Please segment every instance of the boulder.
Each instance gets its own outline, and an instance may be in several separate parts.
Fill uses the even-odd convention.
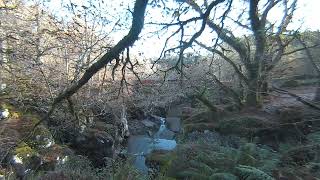
[[[153,128],[157,125],[155,123],[149,120],[145,119],[146,120],[142,120],[141,123],[148,128]]]
[[[167,120],[166,121],[168,129],[172,131],[178,133],[176,132],[180,132],[181,128],[181,119],[177,117],[169,117],[165,119]]]
[[[71,146],[76,151],[81,154],[85,155],[93,162],[95,166],[99,167],[103,166],[105,162],[104,158],[107,157],[113,157],[114,155],[114,144],[115,144],[114,140],[112,136],[106,132],[97,130],[95,129],[89,128],[83,133],[78,135],[74,140]]]
[[[163,139],[167,139],[170,140],[174,139],[175,135],[176,134],[172,131],[167,129],[164,129],[164,130],[158,133],[156,133],[155,138]]]

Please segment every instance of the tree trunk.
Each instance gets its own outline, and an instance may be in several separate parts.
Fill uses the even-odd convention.
[[[246,98],[246,105],[252,107],[257,106],[259,105],[259,101],[261,94],[260,90],[261,90],[258,80],[259,74],[259,69],[257,64],[253,65],[249,68],[247,68],[249,77],[249,83]]]
[[[316,91],[315,96],[313,100],[316,102],[320,102],[320,84],[319,86],[320,83],[319,83]]]
[[[259,102],[258,98],[259,94],[257,92],[257,85],[251,85],[253,86],[249,86],[248,91],[246,97],[246,105],[250,107],[253,107],[258,106]]]
[[[268,77],[265,77],[261,79],[261,96],[268,96],[269,90],[269,86]]]

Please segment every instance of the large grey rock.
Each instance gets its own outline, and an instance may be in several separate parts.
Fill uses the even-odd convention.
[[[183,115],[184,108],[185,109],[192,106],[191,105],[190,103],[184,103],[182,104],[172,104],[167,111],[166,116],[167,117],[182,117]]]
[[[173,140],[175,135],[175,133],[173,131],[166,129],[160,133],[158,138],[163,139]]]
[[[156,125],[157,124],[149,120],[145,119],[146,120],[142,120],[141,123],[145,126],[149,128],[154,128]]]
[[[168,129],[174,132],[180,132],[181,128],[181,119],[177,117],[170,117],[166,118],[166,120]]]
[[[182,115],[182,106],[172,106],[172,108],[171,106],[167,112],[166,117],[181,117]]]

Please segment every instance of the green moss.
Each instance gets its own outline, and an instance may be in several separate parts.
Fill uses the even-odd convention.
[[[166,175],[170,177],[181,179],[220,179],[224,179],[223,174],[230,174],[232,178],[236,168],[240,165],[250,166],[255,167],[264,173],[270,176],[274,170],[278,167],[280,156],[266,147],[265,148],[259,147],[252,143],[247,143],[243,145],[238,149],[216,145],[204,144],[190,143],[188,144],[179,145],[175,151],[173,152],[175,156],[168,156],[166,157],[162,155],[154,156],[154,159],[160,162],[163,161],[168,162],[167,157],[171,158]]]
[[[22,143],[20,144],[15,148],[14,153],[16,155],[24,161],[25,161],[30,157],[37,154],[37,152],[28,145],[26,143]]]
[[[6,173],[4,169],[0,169],[0,176],[4,176]]]
[[[1,109],[9,109],[7,110],[11,111],[15,109],[14,106],[13,106],[10,104],[2,102],[0,106],[1,106]]]
[[[219,122],[217,129],[220,132],[224,134],[234,134],[242,136],[250,136],[254,134],[258,129],[263,128],[270,127],[271,124],[266,121],[266,120],[254,117],[248,116],[241,116],[243,117],[239,117],[230,119],[224,119]]]
[[[21,115],[24,119],[25,119],[31,122],[33,125],[38,123],[41,119],[39,116],[33,113],[29,112],[26,112]]]
[[[191,124],[185,124],[184,127],[184,133],[190,133],[188,132],[198,131],[203,132],[205,130],[215,130],[216,128],[216,124],[214,123],[193,123]]]

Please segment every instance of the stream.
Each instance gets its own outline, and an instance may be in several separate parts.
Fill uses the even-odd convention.
[[[147,167],[145,162],[146,158],[146,155],[150,153],[154,150],[173,150],[176,146],[177,145],[175,140],[173,139],[174,133],[167,128],[166,125],[166,120],[165,118],[161,118],[161,124],[158,131],[151,137],[147,135],[140,135],[130,136],[128,142],[128,151],[127,149],[128,154],[132,155],[133,157],[133,164],[137,169],[143,173],[147,174],[148,172],[148,167]]]

